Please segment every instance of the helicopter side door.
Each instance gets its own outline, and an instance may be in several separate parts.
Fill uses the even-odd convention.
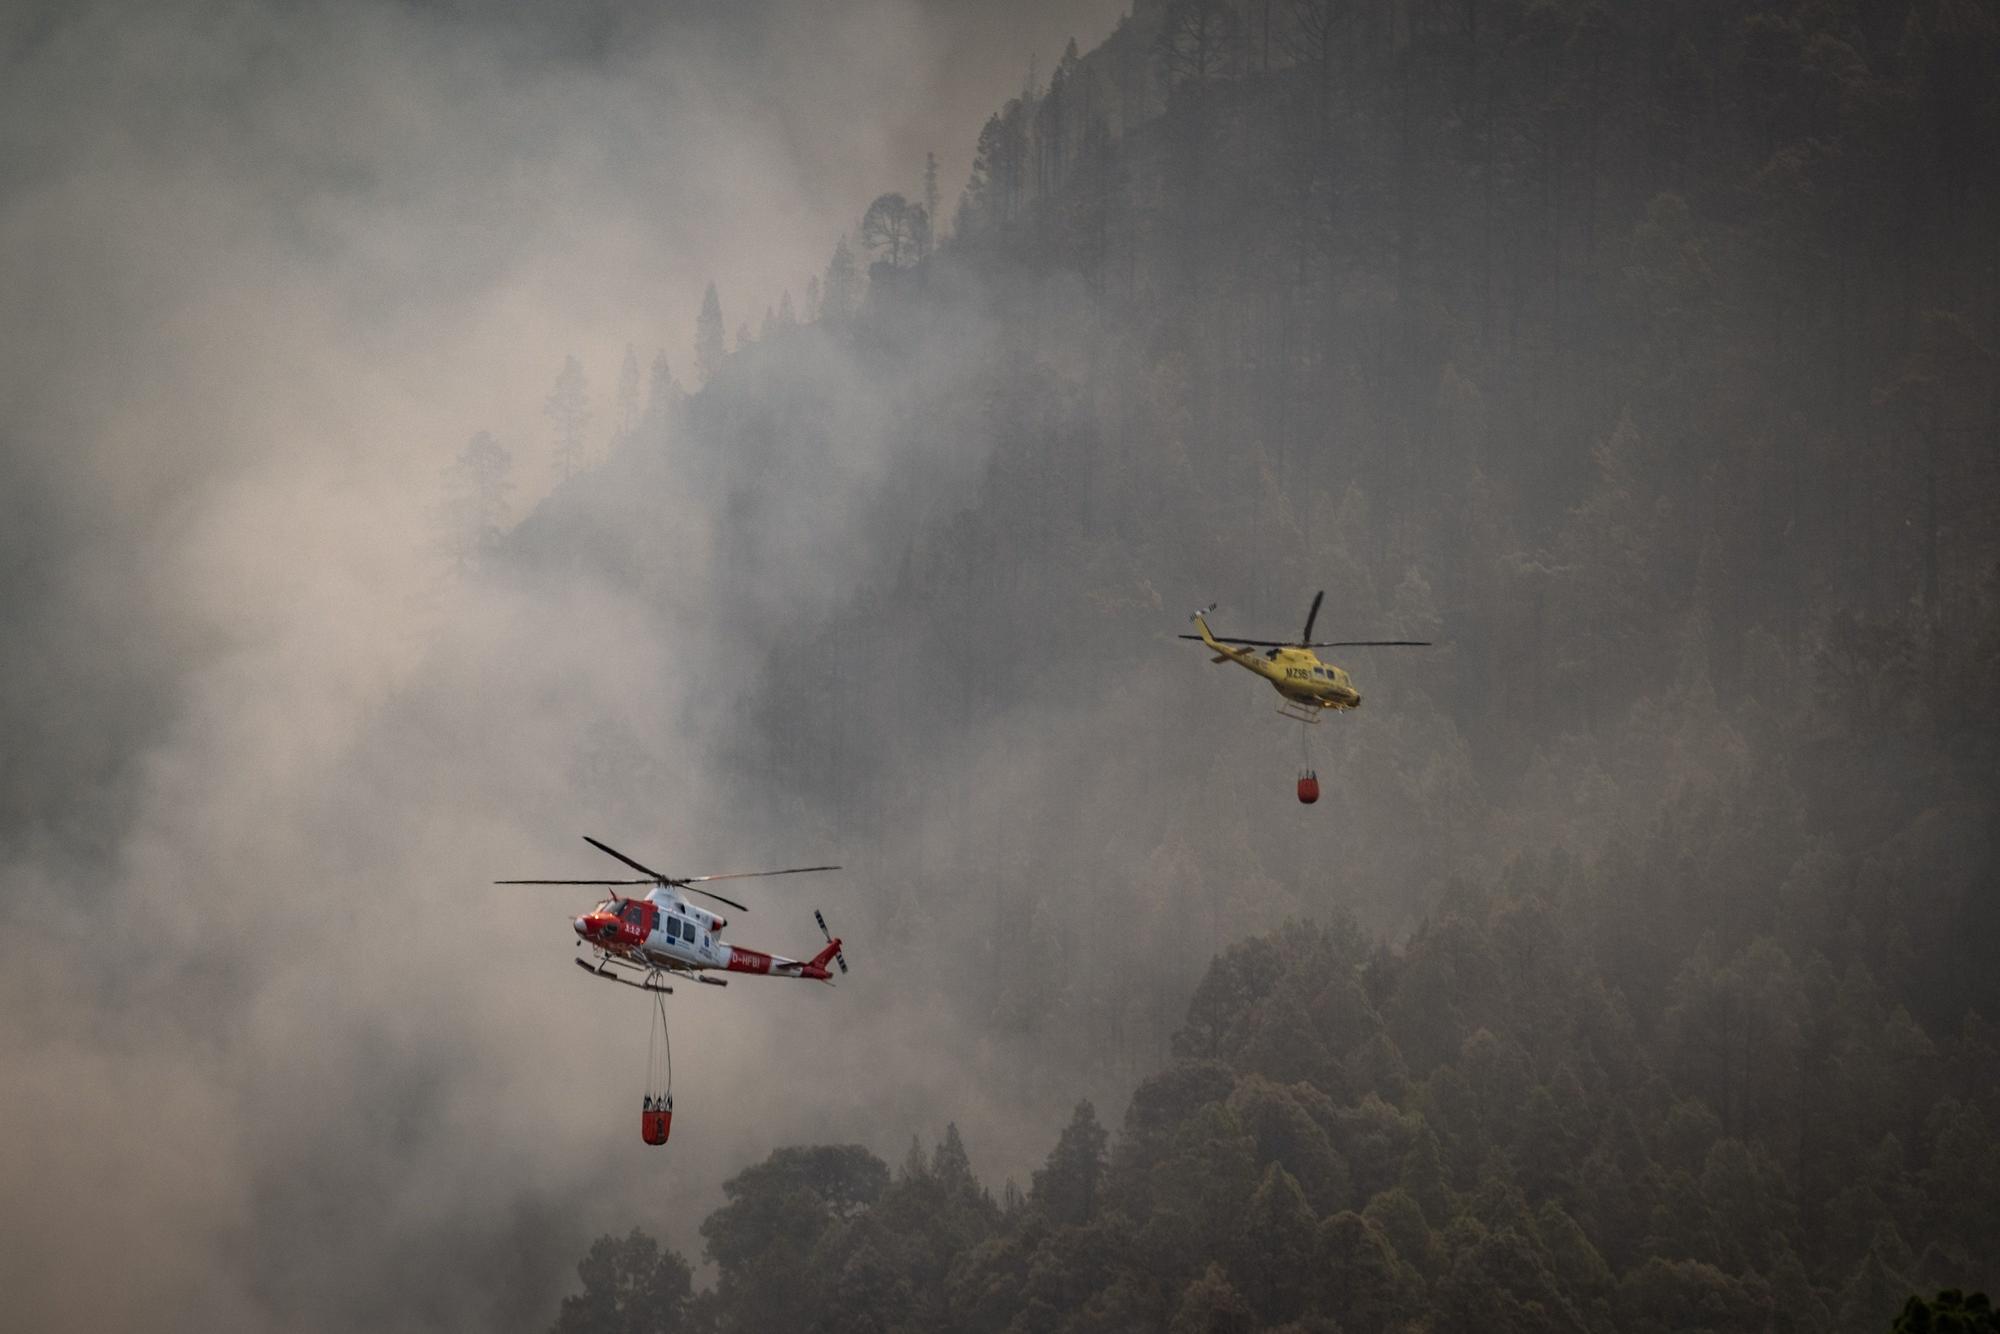
[[[682,909],[661,913],[657,925],[657,938],[653,943],[654,948],[699,963],[708,961],[708,951],[704,944],[702,925],[693,914]]]

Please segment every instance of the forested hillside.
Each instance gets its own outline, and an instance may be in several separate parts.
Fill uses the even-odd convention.
[[[954,1134],[892,1174],[862,1150],[785,1150],[737,1179],[704,1230],[718,1285],[694,1310],[725,1328],[1174,1328],[1885,1329],[1911,1287],[2000,1283],[1995,836],[2000,796],[2000,13],[1981,0],[1775,4],[1181,0],[1142,4],[1103,47],[1065,58],[990,121],[947,237],[881,231],[863,291],[844,245],[801,321],[777,318],[721,356],[718,314],[698,394],[666,394],[605,462],[565,484],[502,547],[515,567],[580,560],[641,591],[689,578],[670,543],[635,536],[650,493],[692,497],[715,516],[712,594],[766,633],[707,757],[744,806],[845,843],[872,879],[852,935],[972,1030],[1035,1053],[1026,1106],[1137,1091],[1112,1139],[1082,1110],[1023,1198],[988,1199]],[[1219,631],[1281,638],[1324,586],[1323,632],[1438,640],[1439,648],[1347,658],[1368,703],[1302,742],[1258,684],[1173,640],[1187,608],[1220,598]],[[610,802],[644,784],[636,747],[611,736],[588,771]],[[1296,765],[1316,764],[1332,799],[1305,812],[1288,795]],[[771,589],[773,561],[807,564],[806,594]]]
[[[1601,901],[1551,901],[1512,890],[1456,902],[1396,952],[1370,943],[1351,921],[1288,928],[1225,951],[1198,989],[1169,1066],[1138,1086],[1114,1138],[1083,1102],[1023,1194],[1009,1182],[999,1201],[975,1178],[955,1128],[894,1171],[860,1146],[783,1149],[726,1184],[729,1201],[701,1227],[717,1284],[693,1299],[686,1264],[642,1238],[599,1242],[556,1329],[663,1328],[886,1330],[1254,1330],[1743,1331],[1886,1330],[1911,1290],[1999,1284],[2000,1164],[1995,1030],[1977,1019],[1935,1044],[1856,965],[1838,977],[1819,956],[1802,968],[1768,940],[1723,960],[1706,944],[1679,971],[1664,1008],[1632,1010],[1591,957],[1588,924],[1616,910]],[[613,1310],[653,1313],[658,1326],[612,1324]]]

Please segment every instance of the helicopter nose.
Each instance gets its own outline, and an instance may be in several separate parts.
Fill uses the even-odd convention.
[[[573,919],[573,928],[580,937],[587,937],[589,930],[588,923],[584,917],[580,916]]]

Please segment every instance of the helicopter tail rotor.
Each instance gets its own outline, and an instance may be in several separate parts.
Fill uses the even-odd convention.
[[[827,944],[827,949],[822,952],[820,959],[816,960],[823,969],[826,956],[830,955],[842,974],[846,974],[849,970],[841,950],[841,941],[831,935],[822,913],[816,908],[813,914]]]

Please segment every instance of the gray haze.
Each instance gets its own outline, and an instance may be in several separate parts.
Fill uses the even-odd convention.
[[[1087,45],[1116,21],[1116,4],[879,3],[565,9],[499,5],[94,6],[17,12],[0,22],[0,587],[8,631],[0,655],[0,1281],[10,1326],[43,1329],[539,1327],[591,1232],[641,1222],[691,1254],[721,1179],[780,1143],[857,1138],[886,1153],[958,1116],[983,1171],[1020,1174],[1073,1089],[1011,1090],[1034,1054],[972,1044],[926,996],[901,996],[884,948],[847,989],[747,987],[677,998],[677,1150],[643,1158],[633,1125],[645,1030],[633,998],[573,977],[562,893],[488,889],[494,876],[604,872],[574,835],[589,830],[687,871],[842,856],[841,832],[719,801],[696,763],[728,728],[732,663],[771,650],[777,630],[722,623],[702,601],[721,517],[699,507],[647,516],[689,571],[684,605],[636,607],[596,577],[449,584],[433,545],[439,473],[473,430],[492,429],[516,455],[518,519],[551,483],[544,399],[566,353],[585,359],[602,428],[623,346],[665,350],[685,384],[694,311],[712,278],[733,329],[802,285],[877,192],[919,193],[924,151],[937,151],[948,212],[981,120],[1074,33]],[[771,545],[752,572],[780,608],[846,593],[875,557],[857,526],[905,460],[862,453],[813,506],[771,509]],[[731,935],[783,951],[810,943],[809,902],[852,920],[870,890],[863,869],[804,898],[763,894]],[[628,737],[651,765],[645,792],[594,784],[581,756]],[[979,465],[976,438],[921,473],[945,494]],[[979,349],[968,328],[938,358]]]

